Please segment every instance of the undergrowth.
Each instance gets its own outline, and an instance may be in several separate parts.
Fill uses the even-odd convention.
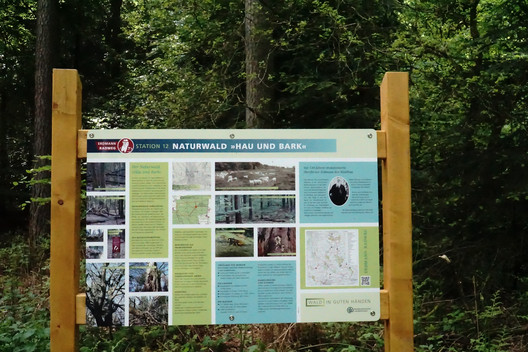
[[[29,268],[29,247],[26,241],[20,236],[14,236],[6,247],[0,247],[0,351],[21,352],[37,352],[49,350],[49,306],[48,302],[49,288],[48,260],[41,260],[38,268]],[[39,258],[48,258],[49,242],[41,240],[39,244]]]
[[[287,352],[291,351],[310,352],[337,352],[384,351],[383,323],[326,323],[322,324],[292,324],[128,327],[115,329],[86,327],[80,327],[80,352],[153,352],[157,351],[192,352],[198,351],[219,352]],[[514,292],[497,291],[488,298],[476,292],[465,300],[455,299],[446,299],[439,282],[427,278],[415,284],[415,351],[461,352],[465,351],[488,352],[519,352],[528,350],[528,278],[519,278],[521,288]],[[39,352],[49,350],[49,273],[48,260],[49,242],[43,240],[39,241],[38,266],[29,268],[28,244],[21,236],[13,236],[0,249],[0,351],[19,352]]]
[[[282,324],[248,325],[190,326],[179,326],[131,327],[116,329],[106,329],[83,327],[82,332],[82,343],[81,352],[109,351],[116,352],[140,352],[167,351],[184,352],[203,351],[220,352],[237,351],[260,352],[299,351],[313,352],[320,351],[334,352],[371,351],[383,351],[383,343],[381,335],[382,328],[380,324],[363,324],[328,323],[324,324]]]

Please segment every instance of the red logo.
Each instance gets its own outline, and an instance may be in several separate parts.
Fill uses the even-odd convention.
[[[120,153],[124,153],[124,154],[132,152],[134,148],[134,144],[132,140],[128,138],[123,138],[117,143],[117,147]]]
[[[112,253],[120,253],[120,237],[113,237],[112,240]]]

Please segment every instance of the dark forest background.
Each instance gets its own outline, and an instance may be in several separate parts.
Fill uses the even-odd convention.
[[[49,240],[49,181],[51,68],[77,68],[83,83],[83,128],[379,128],[379,85],[385,71],[409,71],[410,75],[415,314],[415,343],[417,351],[524,351],[528,349],[528,130],[528,3],[524,0],[297,0],[274,2],[265,0],[96,0],[0,0],[0,255],[0,351],[46,351],[49,336],[47,303]],[[304,324],[231,327],[133,328],[118,331],[82,329],[81,351],[196,351],[200,350],[227,351],[382,351],[383,331],[381,324]]]

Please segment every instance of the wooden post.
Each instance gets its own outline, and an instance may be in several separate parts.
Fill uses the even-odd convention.
[[[76,70],[53,69],[52,118],[52,152],[51,175],[51,239],[50,280],[50,326],[51,352],[68,352],[77,350],[78,330],[76,323],[76,296],[79,290],[79,272],[80,260],[79,256],[80,238],[80,167],[77,156],[77,138],[81,125],[81,83]]]
[[[384,277],[384,287],[388,292],[388,302],[389,316],[385,323],[385,352],[400,352],[413,351],[413,309],[412,286],[412,239],[411,206],[410,153],[410,133],[408,79],[408,73],[396,72],[390,72],[385,74],[381,87],[381,129],[385,132],[386,140],[386,158],[382,160],[382,190]]]

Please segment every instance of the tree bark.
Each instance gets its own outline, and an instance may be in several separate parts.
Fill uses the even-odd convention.
[[[37,0],[37,19],[35,56],[36,60],[35,75],[35,92],[34,99],[35,109],[34,122],[33,153],[37,158],[34,164],[35,169],[48,163],[37,157],[51,154],[51,114],[52,82],[52,70],[54,61],[56,42],[56,11],[57,5],[56,0]],[[43,205],[33,201],[30,206],[30,213],[28,237],[30,248],[34,254],[36,240],[40,236],[49,234],[49,225],[50,209],[49,204]],[[31,199],[46,198],[50,196],[50,184],[36,183],[32,188]],[[36,173],[33,177],[37,180],[49,178],[49,171]]]
[[[10,170],[7,145],[7,118],[6,114],[7,106],[6,96],[7,96],[5,87],[1,89],[3,90],[0,93],[0,185],[7,185],[9,182],[9,173],[13,171]],[[2,191],[9,188],[3,188],[2,186],[1,192],[2,198],[2,202],[0,202],[0,219],[5,221],[9,220],[6,216],[9,210],[8,201],[6,201],[6,194]]]
[[[250,196],[249,195],[248,199],[249,215],[249,217],[248,215],[250,221],[254,220],[253,219],[253,212],[252,201],[252,197]]]
[[[110,17],[108,21],[107,31],[106,31],[108,43],[111,49],[111,56],[109,64],[110,68],[110,76],[113,78],[117,78],[121,73],[121,59],[120,57],[122,48],[120,36],[122,32],[121,25],[122,24],[121,17],[121,11],[123,0],[111,0],[110,7]]]
[[[240,196],[238,195],[234,195],[234,201],[235,219],[235,223],[240,224],[238,223],[242,223],[242,218],[240,208]]]
[[[245,0],[245,40],[246,62],[246,124],[247,128],[269,128],[273,126],[273,88],[269,79],[273,72],[273,64],[269,34],[270,26],[266,13],[259,0]]]

